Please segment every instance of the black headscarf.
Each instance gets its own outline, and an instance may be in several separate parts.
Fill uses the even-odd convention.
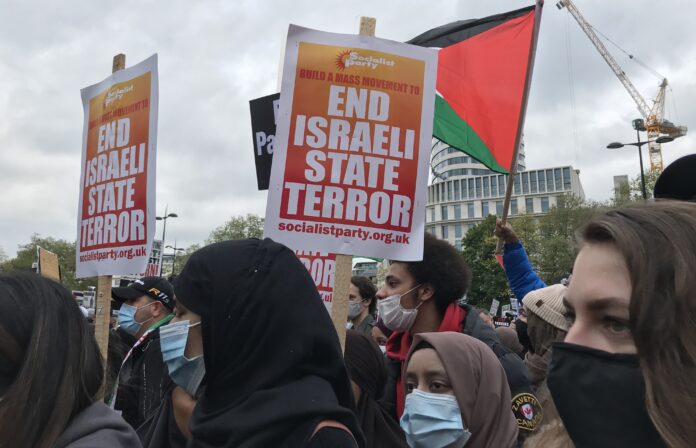
[[[381,408],[377,401],[381,397],[387,382],[388,376],[384,356],[372,338],[358,331],[348,329],[346,335],[345,360],[350,377],[360,388],[362,392],[357,408],[358,419],[366,439],[367,447],[407,447],[405,436],[397,421],[392,418],[387,411]]]
[[[354,402],[337,335],[309,273],[291,250],[271,240],[246,239],[213,244],[200,249],[191,256],[177,280],[176,295],[187,308],[201,316],[206,376],[204,380],[205,390],[199,399],[190,423],[193,447],[301,447],[306,445],[318,423],[325,419],[337,420],[349,428],[362,448],[364,442],[353,412]]]

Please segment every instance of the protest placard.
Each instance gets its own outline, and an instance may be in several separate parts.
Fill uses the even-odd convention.
[[[58,255],[40,247],[37,247],[38,257],[38,270],[41,276],[55,281],[61,283],[61,275]]]
[[[158,88],[157,69],[157,54],[128,69],[115,71],[110,77],[81,91],[84,111],[84,122],[76,252],[76,277],[84,277],[102,275],[123,275],[141,273],[146,269],[155,229],[155,190]]]
[[[276,131],[277,113],[279,106],[280,93],[277,93],[250,101],[250,107],[254,152],[254,157],[256,169],[258,190],[267,190],[269,185],[273,155],[274,142]]]
[[[296,255],[309,271],[316,285],[320,296],[330,315],[333,299],[334,282],[336,259],[336,255],[309,251],[295,251]]]
[[[264,234],[291,247],[322,252],[382,257],[403,260],[422,260],[425,203],[432,130],[437,54],[435,50],[370,37],[327,33],[291,26],[288,36],[268,199]]]

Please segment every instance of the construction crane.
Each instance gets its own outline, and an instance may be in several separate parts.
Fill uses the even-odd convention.
[[[651,108],[630,80],[622,68],[610,53],[596,34],[593,28],[582,15],[575,5],[571,0],[560,0],[556,5],[559,10],[565,7],[575,19],[634,100],[640,113],[645,121],[645,129],[638,129],[647,131],[649,143],[650,167],[651,171],[662,171],[663,163],[661,145],[655,141],[661,134],[665,134],[672,138],[684,136],[687,131],[687,126],[678,126],[664,118],[665,96],[668,81],[664,77],[660,84],[658,93]]]

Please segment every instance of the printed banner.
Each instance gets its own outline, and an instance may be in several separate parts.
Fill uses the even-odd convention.
[[[370,37],[327,33],[291,26],[289,30],[271,175],[264,234],[291,247],[330,253],[381,257],[408,261],[422,259],[426,195],[433,117],[437,55],[435,50]]]
[[[161,276],[162,274],[161,266],[162,266],[162,240],[154,240],[146,268],[144,272],[139,275],[139,277],[152,276]]]
[[[254,157],[256,169],[258,190],[266,190],[268,189],[272,163],[274,142],[276,132],[277,114],[279,103],[280,94],[277,93],[250,101],[250,107],[252,130],[254,142]]]
[[[316,285],[321,298],[329,314],[331,314],[331,309],[333,296],[336,255],[332,254],[320,253],[308,251],[295,251],[296,255],[309,271]]]
[[[155,186],[158,94],[157,54],[128,69],[118,71],[103,81],[81,90],[84,112],[84,121],[80,191],[78,210],[76,256],[76,277],[138,274],[146,270],[155,230]]]

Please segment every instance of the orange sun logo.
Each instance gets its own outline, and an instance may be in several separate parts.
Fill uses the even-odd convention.
[[[351,52],[351,50],[345,50],[338,54],[336,58],[335,63],[337,68],[342,71],[346,69],[346,65],[345,63],[348,57]]]

